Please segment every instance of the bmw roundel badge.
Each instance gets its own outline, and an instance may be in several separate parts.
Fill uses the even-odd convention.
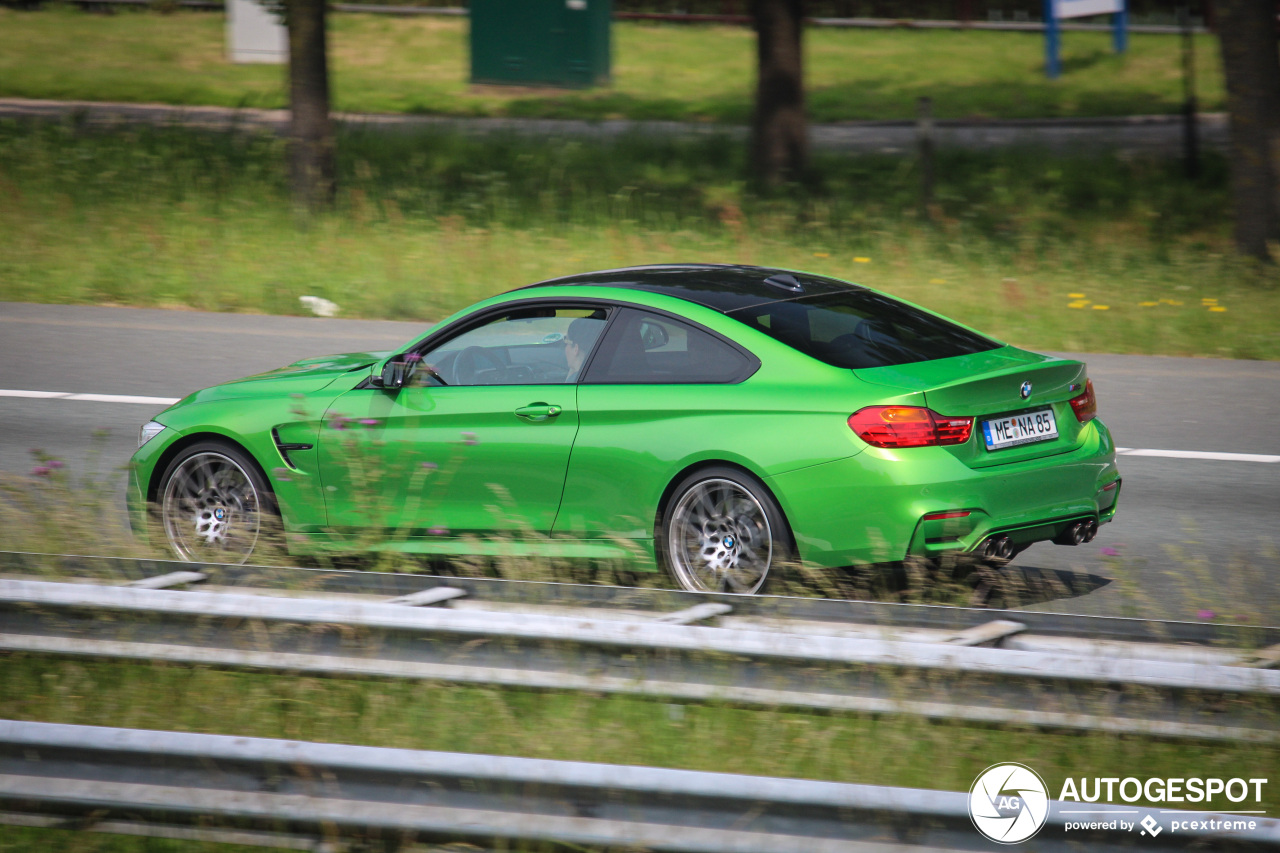
[[[1020,395],[1023,400],[1028,399],[1032,392],[1032,383],[1029,381],[1024,381],[1020,389]]]

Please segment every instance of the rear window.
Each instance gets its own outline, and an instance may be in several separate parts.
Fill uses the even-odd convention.
[[[836,367],[862,369],[906,364],[970,354],[998,348],[999,344],[948,321],[874,292],[859,290],[763,304],[726,312],[730,316],[804,353]]]
[[[587,371],[584,382],[590,384],[723,384],[741,381],[753,372],[759,363],[733,346],[705,331],[674,319],[634,309],[623,309],[622,313],[610,327]]]

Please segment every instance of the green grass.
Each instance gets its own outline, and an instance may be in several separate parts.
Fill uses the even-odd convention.
[[[665,25],[623,22],[614,25],[613,86],[580,92],[469,86],[467,21],[451,18],[413,18],[341,13],[331,16],[331,68],[335,109],[346,111],[536,117],[666,119],[745,123],[749,118],[754,85],[754,34],[745,27]],[[1177,36],[1133,35],[1128,53],[1113,55],[1107,33],[1066,33],[1063,45],[1064,76],[1052,82],[1043,75],[1043,36],[1037,33],[830,29],[812,29],[806,34],[808,104],[813,121],[912,118],[918,96],[932,96],[938,116],[1011,118],[1097,116],[1177,112],[1182,102],[1179,42]],[[102,16],[56,6],[35,13],[0,8],[0,96],[260,107],[285,107],[285,70],[279,66],[233,65],[225,58],[223,15],[134,11]],[[1203,110],[1222,110],[1224,96],[1216,40],[1204,35],[1197,38],[1198,93]]]
[[[1137,736],[1075,733],[925,720],[905,715],[824,714],[780,709],[747,709],[713,703],[673,705],[660,700],[623,696],[509,689],[418,681],[278,676],[144,662],[80,661],[14,653],[0,661],[0,718],[338,742],[413,749],[446,748],[457,751],[954,790],[966,790],[980,771],[997,761],[1016,760],[1037,768],[1056,793],[1064,776],[1260,776],[1280,760],[1278,747],[1252,744],[1163,741]],[[1261,808],[1276,809],[1279,795],[1268,785]]]
[[[925,305],[1012,343],[1038,349],[1280,359],[1280,292],[1275,271],[1233,259],[1229,235],[1225,162],[1211,156],[1200,180],[1185,180],[1175,162],[1108,156],[1050,157],[1037,150],[941,154],[937,203],[926,217],[917,211],[915,163],[908,157],[820,156],[811,186],[767,197],[746,189],[743,146],[717,138],[680,142],[628,139],[610,144],[431,135],[351,133],[339,139],[341,196],[336,210],[299,229],[286,197],[282,142],[266,135],[205,133],[176,128],[80,132],[73,126],[0,122],[0,300],[131,305],[267,313],[300,313],[299,295],[314,294],[340,303],[342,316],[434,321],[479,298],[547,277],[621,265],[676,261],[741,262],[805,269],[860,282]]]

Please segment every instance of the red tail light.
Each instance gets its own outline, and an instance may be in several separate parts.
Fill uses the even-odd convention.
[[[873,446],[885,448],[898,448],[963,444],[969,440],[974,418],[947,418],[923,407],[893,406],[877,406],[862,409],[850,416],[848,422],[851,429],[864,441]]]
[[[1096,417],[1097,411],[1097,403],[1092,381],[1087,379],[1084,393],[1070,400],[1070,404],[1076,416],[1080,423],[1086,423]]]

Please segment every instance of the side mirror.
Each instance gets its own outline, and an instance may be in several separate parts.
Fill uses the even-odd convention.
[[[640,333],[643,349],[649,351],[660,348],[669,342],[669,335],[664,327],[658,324],[643,321],[640,326]]]
[[[383,367],[380,379],[380,386],[386,389],[399,389],[403,387],[406,381],[408,373],[408,364],[403,360],[403,355],[398,355],[386,362]]]

